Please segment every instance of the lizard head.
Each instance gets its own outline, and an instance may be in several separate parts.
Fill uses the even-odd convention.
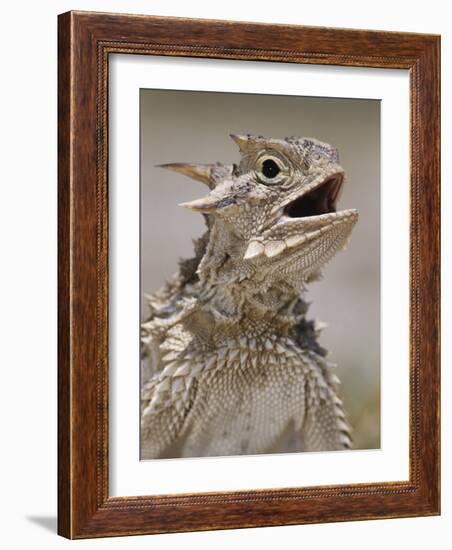
[[[215,233],[216,242],[212,242],[212,255],[223,256],[222,265],[230,263],[229,273],[239,273],[239,278],[260,281],[266,286],[271,282],[282,280],[296,288],[305,281],[316,277],[322,266],[338,251],[344,247],[358,218],[357,210],[336,211],[336,204],[344,182],[344,169],[340,166],[337,150],[332,146],[312,138],[267,139],[262,137],[230,135],[240,148],[241,163],[230,166],[220,165],[169,164],[163,166],[204,182],[211,190],[205,197],[182,205],[198,212],[206,214],[213,238]]]

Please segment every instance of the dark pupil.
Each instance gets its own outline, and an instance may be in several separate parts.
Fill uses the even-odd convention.
[[[276,162],[270,159],[268,159],[263,162],[262,168],[262,172],[265,177],[271,179],[275,177],[279,174],[280,170],[280,169],[276,163]]]

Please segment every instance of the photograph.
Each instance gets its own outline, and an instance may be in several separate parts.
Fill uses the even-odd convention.
[[[380,100],[175,90],[141,89],[140,97],[140,317],[137,321],[137,340],[141,349],[140,382],[140,460],[360,450],[380,447]]]

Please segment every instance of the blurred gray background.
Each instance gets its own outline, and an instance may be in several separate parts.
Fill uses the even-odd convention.
[[[203,196],[207,190],[205,186],[173,172],[155,168],[156,164],[171,162],[216,162],[230,163],[239,161],[238,148],[229,137],[229,133],[262,135],[267,137],[304,136],[315,137],[337,147],[347,177],[338,209],[357,208],[360,215],[347,250],[341,252],[325,267],[323,280],[310,285],[306,298],[312,304],[307,315],[328,323],[319,342],[331,352],[331,359],[338,364],[337,373],[342,382],[340,390],[352,428],[355,448],[379,448],[380,444],[380,102],[376,100],[346,99],[156,90],[144,90],[140,92],[141,156],[141,313],[143,319],[148,314],[142,295],[156,291],[170,274],[176,271],[179,257],[192,257],[192,239],[201,235],[205,229],[202,216],[177,206],[181,202],[187,201]]]

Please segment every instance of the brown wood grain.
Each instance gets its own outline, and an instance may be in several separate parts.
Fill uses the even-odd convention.
[[[59,222],[58,269],[59,303],[58,332],[59,467],[58,472],[58,532],[70,538],[217,529],[439,514],[439,216],[440,202],[439,179],[439,37],[421,34],[339,29],[80,12],[70,12],[59,16],[58,170]],[[410,481],[388,483],[199,494],[138,497],[108,497],[108,60],[110,53],[163,55],[408,69],[410,73],[411,130],[410,265]]]
[[[70,14],[60,16],[60,31],[58,35],[58,191],[58,526],[59,532],[67,534],[71,533],[70,514],[66,512],[71,509],[71,488],[70,449],[71,427],[70,394],[71,349],[70,342],[70,303],[71,299],[70,286],[70,192],[69,187],[71,178],[70,167],[70,141],[71,125],[70,121],[71,103],[70,62],[69,56],[70,50],[70,32],[60,32],[69,22]]]

